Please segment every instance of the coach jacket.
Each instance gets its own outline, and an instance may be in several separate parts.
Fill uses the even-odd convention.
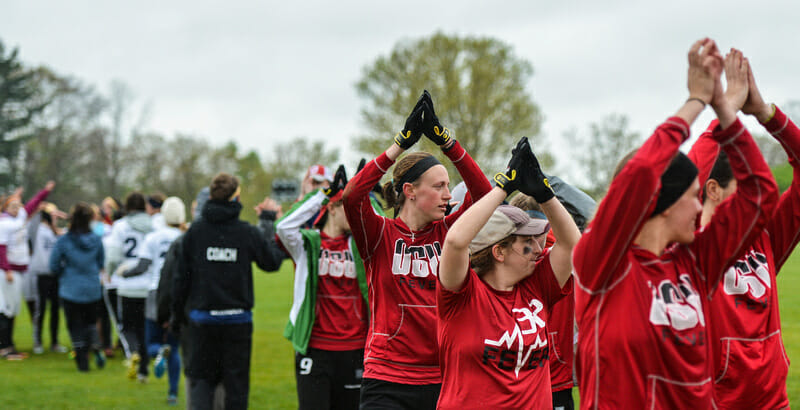
[[[190,227],[181,241],[182,250],[178,268],[173,280],[173,313],[184,312],[188,317],[188,312],[195,310],[215,312],[250,311],[254,304],[252,265],[253,261],[262,269],[269,272],[278,270],[283,258],[283,253],[275,242],[274,228],[269,224],[262,224],[263,231],[238,219],[243,206],[238,202],[210,200],[204,206],[201,219]],[[178,314],[174,319],[180,321],[185,318]]]

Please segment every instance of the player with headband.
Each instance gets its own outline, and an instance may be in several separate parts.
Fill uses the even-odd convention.
[[[707,325],[710,320],[709,300],[726,269],[732,265],[760,234],[775,207],[777,188],[770,171],[753,140],[736,116],[734,105],[724,94],[720,78],[724,62],[713,40],[703,39],[693,45],[689,53],[688,86],[690,97],[673,117],[666,120],[628,160],[624,159],[593,219],[574,251],[573,260],[576,276],[576,316],[580,332],[577,356],[581,408],[712,408],[712,367]],[[739,189],[704,229],[695,231],[697,217],[701,209],[696,165],[678,149],[689,136],[689,127],[708,103],[712,105],[720,123],[711,135],[728,154]]]
[[[435,113],[432,100],[426,90],[421,97],[392,145],[382,154],[370,162],[348,183],[343,196],[345,212],[365,267],[371,316],[366,346],[361,394],[361,408],[385,407],[423,409],[435,409],[441,385],[438,347],[436,337],[436,278],[442,243],[448,229],[472,202],[472,198],[480,198],[492,188],[475,162],[440,123]],[[384,186],[384,194],[389,206],[394,206],[395,218],[379,217],[372,209],[369,192],[403,152],[415,144],[423,133],[440,146],[446,156],[453,162],[469,188],[469,193],[458,211],[445,217],[450,198],[448,171],[432,154],[425,152],[414,152],[399,160],[392,171],[393,180]]]

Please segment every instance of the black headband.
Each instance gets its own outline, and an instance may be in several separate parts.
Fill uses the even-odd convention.
[[[416,180],[429,169],[434,166],[441,164],[435,156],[431,155],[418,161],[409,169],[404,174],[398,181],[395,181],[394,188],[398,194],[403,192],[403,185],[406,183],[411,183]]]
[[[148,196],[147,199],[147,200],[151,207],[156,208],[161,208],[163,202],[159,201],[153,197]]]
[[[659,214],[676,202],[691,185],[697,176],[698,170],[695,164],[683,153],[679,152],[673,159],[665,172],[661,175],[661,187],[655,209],[651,215],[652,216]]]

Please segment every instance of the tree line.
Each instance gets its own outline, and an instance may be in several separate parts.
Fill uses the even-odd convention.
[[[54,178],[59,187],[50,198],[64,208],[80,200],[98,202],[107,195],[119,198],[134,189],[148,193],[158,191],[181,197],[188,204],[216,172],[223,171],[238,175],[244,187],[242,202],[255,205],[269,192],[274,179],[298,179],[309,164],[320,163],[335,167],[339,160],[339,149],[326,147],[324,142],[300,137],[268,147],[267,155],[240,148],[234,140],[216,146],[202,136],[185,133],[169,136],[144,128],[147,109],[137,112],[132,90],[122,81],[113,81],[107,92],[45,66],[29,67],[21,61],[18,48],[7,49],[0,38],[0,190],[7,191],[22,185],[32,192]],[[404,122],[420,91],[427,88],[436,99],[437,113],[443,125],[447,126],[487,173],[501,169],[509,152],[508,140],[528,135],[545,170],[563,170],[566,177],[582,175],[575,183],[596,199],[603,196],[616,161],[643,141],[645,137],[629,129],[627,116],[613,112],[581,129],[574,127],[563,135],[572,147],[593,147],[577,150],[567,164],[559,164],[543,142],[540,131],[543,117],[527,86],[533,73],[533,64],[515,54],[511,45],[490,37],[454,36],[436,32],[428,37],[399,41],[387,55],[381,55],[364,67],[355,91],[366,102],[361,112],[364,135],[351,136],[355,150],[370,158],[383,151]],[[770,165],[786,164],[786,157],[779,145],[764,133],[754,133]],[[800,103],[786,103],[785,112],[800,114]],[[430,152],[439,152],[426,140],[419,147]],[[254,212],[245,206],[245,218],[254,219]],[[453,168],[450,177],[458,177]]]

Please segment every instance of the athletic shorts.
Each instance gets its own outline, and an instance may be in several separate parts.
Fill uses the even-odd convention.
[[[361,392],[360,409],[363,410],[383,409],[432,410],[436,409],[437,404],[442,384],[415,385],[409,385],[396,383],[374,379],[363,379]]]
[[[306,355],[296,353],[295,364],[299,410],[314,409],[358,409],[363,370],[363,349],[344,351],[332,351],[308,348]]]

